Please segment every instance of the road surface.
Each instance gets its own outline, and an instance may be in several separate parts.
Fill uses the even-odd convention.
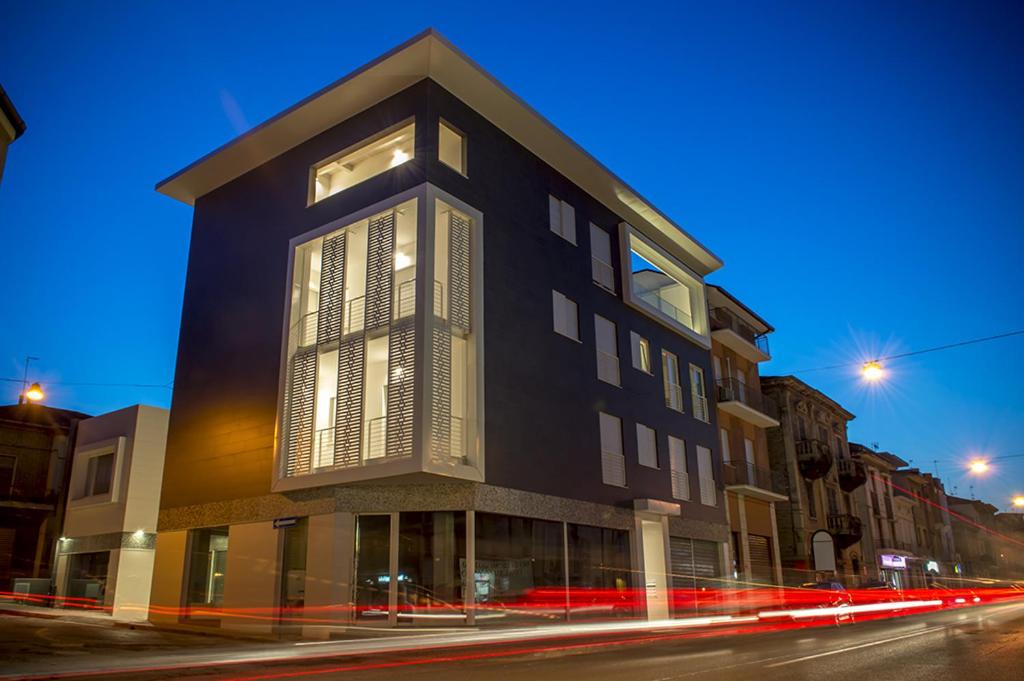
[[[352,642],[320,643],[237,641],[212,637],[13,617],[0,617],[0,676],[43,678],[47,675],[93,672],[80,678],[127,679],[323,679],[429,681],[436,678],[448,681],[532,681],[582,679],[589,681],[720,681],[793,681],[803,679],[858,680],[897,678],[901,681],[1018,681],[1024,678],[1024,603],[1018,602],[941,611],[871,622],[753,633],[748,629],[657,630],[477,645],[458,645],[406,652],[352,652]],[[251,662],[253,656],[292,659]]]

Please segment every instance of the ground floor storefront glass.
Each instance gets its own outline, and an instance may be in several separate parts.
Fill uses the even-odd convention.
[[[68,575],[66,603],[66,607],[93,607],[104,603],[108,579],[110,551],[73,554],[68,556]]]
[[[219,609],[223,606],[224,587],[227,576],[228,534],[228,527],[216,527],[191,530],[189,538],[188,574],[186,585],[186,618],[194,620],[219,619]]]

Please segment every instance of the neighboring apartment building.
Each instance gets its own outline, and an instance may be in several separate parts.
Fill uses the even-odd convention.
[[[908,588],[911,582],[906,574],[908,560],[913,557],[913,553],[898,546],[898,529],[894,491],[891,483],[893,471],[907,465],[906,461],[890,453],[876,451],[856,443],[848,443],[851,456],[848,462],[840,462],[840,481],[842,485],[845,467],[848,487],[851,483],[850,476],[855,476],[858,482],[865,482],[856,486],[855,504],[862,522],[863,536],[861,540],[862,559],[868,580],[880,580],[899,588]],[[863,466],[863,473],[856,469]]]
[[[895,494],[912,500],[916,545],[915,558],[908,561],[908,568],[913,574],[914,581],[923,579],[927,584],[938,578],[945,579],[957,577],[959,568],[956,559],[955,544],[946,494],[940,479],[917,468],[905,468],[893,472],[892,478]]]
[[[998,508],[981,500],[947,496],[954,544],[958,555],[958,559],[963,576],[974,578],[990,578],[997,576],[1001,541],[998,536],[998,528],[996,520]]]
[[[847,424],[855,416],[830,398],[793,376],[768,376],[760,378],[762,391],[778,405],[780,425],[767,430],[768,449],[773,474],[779,483],[779,491],[788,497],[788,501],[778,504],[777,517],[784,582],[788,584],[798,584],[824,578],[841,580],[852,586],[858,586],[866,575],[860,541],[863,533],[861,517],[853,497],[843,486],[863,484],[866,476],[862,470],[839,464],[852,460],[847,445]]]
[[[770,359],[767,335],[775,329],[720,286],[709,285],[707,289],[712,336],[712,361],[720,442],[731,532],[733,576],[745,583],[782,583],[782,568],[779,549],[775,504],[788,498],[776,491],[770,467],[765,429],[778,426],[777,409],[772,401],[761,393],[758,364]]]
[[[710,400],[711,332],[703,277],[722,265],[712,254],[439,35],[428,30],[159,184],[160,191],[195,208],[162,492],[152,603],[197,622],[207,612],[223,626],[273,627],[273,616],[242,622],[226,614],[242,607],[291,618],[311,611],[343,624],[475,623],[513,617],[503,606],[521,604],[548,589],[644,589],[648,617],[669,616],[668,588],[717,587],[729,553],[715,410]],[[543,620],[565,615],[566,597]]]
[[[118,619],[145,620],[148,610],[168,419],[168,410],[144,405],[137,405],[84,420],[79,424],[74,452],[62,535],[57,545],[56,590],[60,602],[69,607],[100,607],[108,610]]]
[[[999,535],[996,540],[995,550],[997,561],[997,576],[1004,579],[1020,580],[1024,579],[1024,513],[1014,512],[1012,513],[1000,513],[995,516],[996,525]]]
[[[62,522],[71,449],[77,423],[88,416],[78,412],[54,408],[39,404],[28,403],[0,407],[0,591],[20,590],[49,594],[51,560]]]
[[[6,92],[0,84],[0,181],[2,181],[8,146],[25,132],[26,124],[18,113]]]

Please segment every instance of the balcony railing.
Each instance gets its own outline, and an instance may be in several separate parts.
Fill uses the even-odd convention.
[[[382,416],[370,420],[367,426],[368,430],[367,439],[367,447],[366,458],[370,459],[381,458],[385,456],[387,452],[386,445],[386,435],[387,431],[386,416]]]
[[[416,281],[413,279],[401,283],[398,288],[396,297],[395,314],[395,319],[401,319],[415,314],[416,296],[415,286]]]
[[[778,421],[779,415],[778,408],[774,400],[763,394],[755,387],[746,384],[734,378],[725,378],[716,381],[716,393],[718,402],[737,401]]]
[[[620,380],[620,360],[617,356],[598,350],[597,353],[597,362],[598,376],[601,380],[616,386],[621,385]]]
[[[602,451],[602,481],[607,484],[624,487],[626,483],[625,480],[625,458],[623,455],[607,451]]]
[[[464,461],[466,459],[467,447],[464,420],[460,417],[450,416],[450,453],[451,457]]]
[[[687,328],[693,329],[694,325],[692,315],[680,309],[661,296],[661,289],[648,290],[638,288],[635,293],[637,297],[660,312],[677,321]]]
[[[593,281],[602,287],[612,292],[615,292],[614,275],[614,271],[611,265],[599,259],[595,256],[592,256],[592,275]]]
[[[866,483],[867,479],[867,474],[865,466],[862,462],[851,459],[840,458],[836,461],[839,486],[845,492],[851,492]]]
[[[717,498],[716,481],[711,477],[700,477],[699,480],[701,503],[706,505],[717,506]]]
[[[770,355],[767,335],[758,333],[755,329],[741,320],[729,309],[722,307],[716,307],[710,309],[710,321],[712,331],[726,329],[731,330],[765,354]]]
[[[688,473],[684,470],[672,470],[671,474],[672,494],[674,498],[686,501],[690,501],[690,483]]]
[[[861,519],[856,516],[849,514],[830,514],[827,519],[828,529],[833,536],[836,544],[841,548],[846,548],[860,540],[862,536],[862,526]]]
[[[775,491],[773,483],[771,470],[749,462],[728,462],[723,465],[723,476],[725,485],[747,485],[768,491]]]
[[[365,307],[366,299],[364,295],[347,301],[345,307],[344,325],[343,332],[345,335],[363,330],[365,322]]]
[[[679,384],[666,382],[665,385],[665,400],[666,406],[677,411],[683,411],[682,390],[681,386]]]
[[[706,422],[710,422],[710,418],[707,398],[695,392],[691,392],[691,396],[693,404],[693,414],[696,419]]]
[[[805,478],[812,480],[824,477],[830,471],[833,461],[831,449],[827,443],[816,439],[804,439],[796,442],[796,454],[801,473]]]
[[[314,311],[301,316],[292,327],[292,331],[291,335],[296,341],[297,347],[307,347],[315,344],[317,340],[318,318],[319,311]]]
[[[313,465],[314,469],[329,467],[334,465],[334,449],[336,428],[331,427],[318,430],[314,433],[313,450]]]

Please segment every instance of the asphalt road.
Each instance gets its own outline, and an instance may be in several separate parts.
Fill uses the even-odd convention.
[[[294,643],[238,641],[199,636],[43,621],[25,622],[25,618],[0,617],[0,660],[5,660],[0,675],[53,673],[78,667],[85,661],[103,679],[329,679],[426,681],[439,678],[448,681],[529,681],[581,679],[596,681],[746,680],[776,681],[898,678],[902,681],[944,681],[949,680],[1018,681],[1024,678],[1024,602],[968,608],[901,617],[888,620],[770,632],[750,633],[721,629],[706,631],[667,630],[401,652],[339,654],[342,644],[298,646]],[[237,664],[116,673],[106,672],[119,664],[166,663],[170,658],[185,666],[191,661],[241,661]],[[279,662],[245,662],[245,657],[270,653],[304,657]]]

